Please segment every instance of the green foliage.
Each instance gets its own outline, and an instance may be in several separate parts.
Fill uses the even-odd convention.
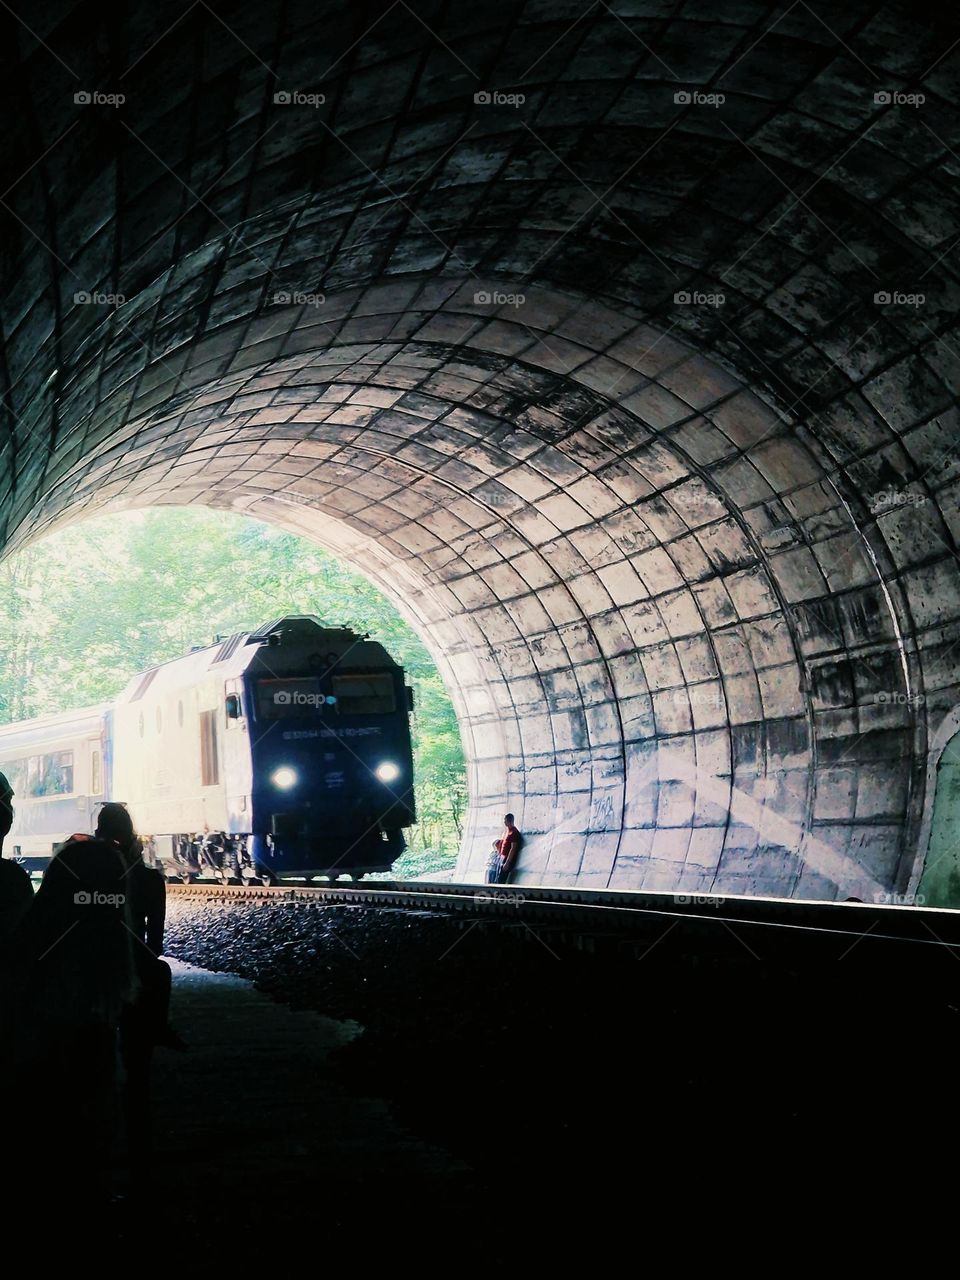
[[[372,584],[311,543],[259,522],[201,508],[161,508],[100,518],[63,531],[0,564],[0,724],[113,699],[133,674],[210,642],[215,635],[247,630],[288,613],[313,613],[325,622],[371,633],[404,667],[417,699],[414,729],[419,825],[409,836],[411,868],[452,862],[458,846],[466,800],[464,761],[455,712],[428,651],[396,609]]]

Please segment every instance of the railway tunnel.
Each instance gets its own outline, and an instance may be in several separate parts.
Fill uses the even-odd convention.
[[[398,604],[430,646],[457,705],[468,763],[472,806],[457,878],[478,879],[502,811],[512,808],[525,835],[520,883],[876,901],[928,891],[940,905],[960,905],[950,824],[960,682],[960,571],[958,565],[957,106],[960,30],[936,10],[858,1],[835,6],[667,3],[405,3],[151,6],[134,1],[120,21],[88,3],[5,10],[3,183],[0,535],[9,550],[95,512],[164,503],[202,504],[257,516],[312,538],[364,572]]]

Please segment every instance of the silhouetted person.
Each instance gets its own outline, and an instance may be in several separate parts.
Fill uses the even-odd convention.
[[[53,858],[14,938],[15,1026],[17,1064],[24,1096],[30,1099],[29,1130],[21,1154],[29,1173],[24,1176],[24,1186],[43,1185],[55,1168],[63,1216],[82,1222],[85,1210],[106,1198],[107,1159],[113,1134],[118,1028],[122,1009],[134,999],[136,988],[132,931],[126,916],[125,867],[116,847],[99,840],[70,841]]]
[[[119,851],[124,863],[130,925],[134,935],[134,960],[138,981],[136,997],[124,1011],[121,1020],[121,1046],[126,1074],[126,1111],[129,1154],[134,1170],[139,1173],[149,1159],[152,1146],[149,1107],[149,1079],[153,1047],[160,1044],[176,1048],[186,1047],[168,1023],[172,971],[160,957],[162,952],[166,905],[166,886],[162,873],[146,865],[143,860],[143,849],[127,809],[122,804],[108,803],[101,808],[95,837],[113,844]]]
[[[162,953],[166,906],[166,888],[163,873],[144,864],[142,845],[135,832],[131,816],[123,805],[111,802],[103,804],[94,838],[114,843],[118,847],[127,870],[128,894],[131,922],[136,934],[150,955],[157,959]]]
[[[13,824],[13,788],[4,774],[0,773],[0,965],[6,965],[9,941],[33,899],[33,889],[29,875],[20,864],[2,856],[3,844]]]
[[[0,1093],[8,1097],[15,1078],[14,1058],[11,1049],[14,1038],[16,1005],[14,997],[12,972],[13,944],[17,929],[33,899],[33,888],[28,874],[18,863],[2,857],[3,843],[12,826],[14,814],[12,803],[14,792],[6,776],[0,773]]]
[[[488,883],[507,883],[516,863],[522,840],[521,834],[515,825],[514,815],[508,812],[504,818],[504,831],[500,838],[493,842],[493,853],[488,874]]]

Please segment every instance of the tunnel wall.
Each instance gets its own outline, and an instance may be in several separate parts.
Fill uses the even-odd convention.
[[[439,307],[435,282],[423,287],[432,308],[395,286],[329,298],[309,347],[297,312],[276,311],[260,344],[247,331],[242,368],[140,419],[51,490],[44,519],[120,504],[196,499],[269,518],[313,537],[363,570],[398,603],[432,648],[457,705],[468,759],[472,803],[459,873],[478,878],[503,810],[513,809],[526,836],[520,881],[830,897],[904,887],[912,874],[924,791],[922,763],[931,683],[907,600],[933,601],[923,573],[890,579],[882,567],[906,550],[902,507],[870,516],[870,493],[852,493],[823,436],[740,384],[734,374],[686,344],[616,310],[558,291],[536,293],[519,318],[477,302],[475,284],[449,282]],[[610,339],[602,358],[582,343],[599,329]],[[275,338],[285,327],[297,352],[277,355]],[[202,342],[192,354],[199,372],[212,365]],[[350,344],[330,338],[338,319],[350,327]],[[486,294],[504,293],[505,282],[490,279]]]

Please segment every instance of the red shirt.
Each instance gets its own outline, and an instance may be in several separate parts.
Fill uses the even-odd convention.
[[[520,834],[516,826],[509,826],[505,828],[504,833],[499,842],[499,853],[508,867],[515,858],[519,847]]]

